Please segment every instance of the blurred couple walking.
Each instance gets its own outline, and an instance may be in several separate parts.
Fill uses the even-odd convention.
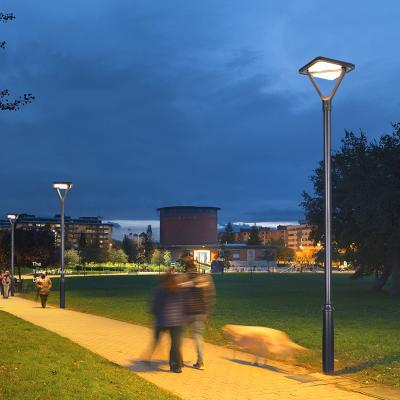
[[[197,354],[197,360],[192,366],[197,369],[204,369],[203,350],[203,334],[205,323],[215,303],[215,289],[211,276],[198,273],[192,260],[188,257],[185,259],[186,273],[182,274],[174,274],[170,272],[163,275],[159,284],[153,291],[151,310],[155,320],[154,335],[154,343],[151,353],[153,353],[159,341],[161,333],[165,331],[169,332],[171,341],[169,359],[169,363],[171,371],[177,373],[182,372],[183,362],[181,347],[184,325],[190,326],[195,343]]]

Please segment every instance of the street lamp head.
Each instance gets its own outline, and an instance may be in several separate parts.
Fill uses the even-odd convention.
[[[328,102],[333,98],[345,74],[352,71],[355,67],[355,65],[347,62],[341,61],[319,56],[314,59],[298,70],[300,74],[308,76],[321,99]],[[333,88],[328,96],[323,95],[316,82],[315,78],[326,80],[335,81],[334,87]]]
[[[347,62],[341,61],[319,56],[314,59],[303,67],[299,69],[299,73],[305,75],[311,75],[316,78],[324,79],[329,80],[334,80],[340,77],[344,69],[344,73],[351,72],[355,67],[355,65]]]
[[[53,183],[53,187],[54,189],[65,190],[69,190],[71,189],[73,185],[72,182],[55,182]]]
[[[63,205],[64,203],[64,202],[70,189],[73,187],[72,182],[54,182],[53,184],[53,188],[55,189],[60,200]]]
[[[17,214],[8,214],[7,217],[9,220],[13,222],[17,220],[19,215]]]

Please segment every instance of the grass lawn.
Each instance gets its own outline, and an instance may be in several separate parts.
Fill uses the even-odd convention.
[[[2,348],[2,356],[0,360],[0,399],[9,400],[13,399],[24,400],[61,400],[66,399],[87,400],[104,400],[157,399],[170,400],[178,398],[157,387],[134,374],[86,350],[70,341],[55,334],[10,315],[0,310],[0,341]]]
[[[227,323],[268,326],[286,331],[295,341],[312,350],[299,361],[312,368],[320,369],[321,361],[321,338],[323,291],[323,274],[265,274],[252,276],[248,274],[227,274],[215,277],[217,292],[217,306],[208,324],[206,338],[210,342],[218,344],[226,344],[220,328]],[[340,373],[348,373],[362,381],[388,383],[400,386],[400,299],[391,299],[384,293],[378,294],[370,291],[371,281],[367,279],[355,281],[349,279],[348,275],[334,275],[333,298],[335,309],[336,370]],[[151,317],[148,312],[148,303],[151,289],[157,282],[157,276],[110,276],[108,277],[83,277],[67,279],[67,307],[82,311],[140,324],[151,325]],[[57,280],[55,280],[55,288],[49,303],[58,304]],[[30,292],[25,296],[33,299],[34,293]]]

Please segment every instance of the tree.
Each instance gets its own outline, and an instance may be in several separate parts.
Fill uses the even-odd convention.
[[[104,247],[101,247],[98,240],[94,240],[88,248],[88,252],[89,260],[95,263],[104,263],[108,261],[109,255],[108,249]]]
[[[113,263],[114,264],[124,264],[128,262],[128,257],[125,252],[121,249],[113,249],[109,254],[109,261]]]
[[[344,256],[356,269],[355,278],[373,274],[375,278],[375,289],[380,291],[391,276],[391,296],[400,296],[400,249],[398,245],[400,236],[400,123],[395,123],[391,134],[383,134],[378,141],[368,142],[366,135],[362,131],[359,135],[346,131],[341,147],[332,157],[332,201],[334,206],[332,218],[333,238],[334,246],[345,251]],[[324,173],[323,166],[321,162],[311,178],[314,188],[314,194],[303,193],[303,205],[307,218],[316,228],[313,233],[314,239],[324,242],[323,215]]]
[[[76,250],[72,249],[68,249],[70,250],[66,250],[64,256],[65,264],[70,267],[74,267],[78,265],[80,262],[80,258],[79,254]]]
[[[154,264],[160,264],[161,262],[161,253],[159,249],[155,249],[152,255],[151,259],[151,263]]]
[[[79,240],[79,252],[81,259],[83,263],[89,262],[102,263],[107,262],[109,255],[107,247],[101,247],[99,240],[97,239],[88,240],[86,234],[82,233]]]
[[[247,240],[247,244],[252,245],[257,245],[261,244],[261,241],[259,237],[259,232],[257,226],[254,224],[251,229],[248,241]]]
[[[167,250],[165,250],[162,255],[162,258],[164,265],[169,266],[171,266],[170,265],[172,261],[171,252]]]
[[[152,234],[152,230],[151,225],[148,225],[146,233],[144,233],[141,235],[143,238],[143,243],[142,248],[143,246],[144,257],[147,262],[150,262],[153,249]]]
[[[221,236],[220,242],[224,244],[229,243],[234,243],[235,241],[235,235],[232,223],[230,222],[228,222],[228,223],[225,227],[224,231]]]
[[[151,254],[150,252],[150,256],[146,251],[147,247],[145,247],[145,243],[147,239],[146,233],[142,231],[142,233],[133,235],[133,238],[137,240],[137,242],[132,241],[135,248],[136,254],[135,258],[136,258],[135,262],[139,264],[144,264],[150,262]]]
[[[21,273],[21,266],[31,265],[33,261],[39,262],[44,266],[54,265],[57,260],[58,253],[56,254],[54,233],[49,229],[44,228],[42,229],[29,230],[19,229],[17,224],[15,231],[15,264],[18,269],[19,276]],[[8,266],[10,258],[11,238],[11,232],[4,232],[2,235],[0,244],[1,252],[0,252],[2,264]]]
[[[121,240],[113,239],[111,240],[112,248],[115,249],[122,249],[122,242]]]
[[[10,95],[8,88],[0,91],[0,110],[14,111],[18,110],[22,106],[28,104],[34,100],[34,96],[30,93],[26,93],[19,97],[15,99],[9,99]],[[0,20],[4,23],[15,19],[15,15],[12,13],[0,13]],[[0,48],[5,50],[6,45],[6,41],[0,41]]]
[[[152,241],[152,228],[150,224],[149,224],[147,228],[146,235],[148,240],[151,241]]]
[[[88,263],[88,254],[87,249],[88,245],[86,235],[85,233],[81,233],[79,238],[78,245],[78,251],[82,262],[84,265],[87,261]]]
[[[316,248],[303,248],[301,245],[300,248],[295,252],[294,253],[294,259],[296,263],[306,265],[315,264],[319,250]]]
[[[290,248],[285,246],[284,240],[280,239],[275,240],[271,239],[268,243],[270,245],[277,247],[277,258],[278,262],[285,263],[286,263],[293,260],[294,258],[295,252],[294,250]]]
[[[131,262],[136,262],[137,260],[138,250],[137,252],[137,247],[133,241],[129,236],[125,235],[122,242],[122,249],[128,257],[128,261]]]

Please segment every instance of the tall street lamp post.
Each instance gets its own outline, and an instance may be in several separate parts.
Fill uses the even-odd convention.
[[[334,339],[333,310],[331,295],[332,254],[331,235],[331,216],[332,212],[331,197],[331,102],[345,74],[351,71],[356,67],[353,64],[323,57],[317,57],[300,69],[299,73],[308,76],[322,101],[323,117],[324,149],[324,200],[325,222],[325,262],[324,266],[325,284],[325,302],[323,308],[323,343],[322,360],[324,373],[332,373],[334,370]],[[326,80],[335,81],[329,95],[325,96],[317,85],[316,78]]]
[[[14,296],[15,290],[14,269],[14,256],[15,242],[14,238],[15,228],[15,224],[18,218],[18,214],[8,214],[8,218],[10,222],[11,226],[11,284],[10,289],[11,296]]]
[[[56,191],[60,200],[61,206],[61,234],[60,257],[60,308],[65,308],[65,285],[64,262],[65,237],[65,223],[64,218],[65,200],[69,191],[72,187],[72,182],[54,182],[53,187]]]

